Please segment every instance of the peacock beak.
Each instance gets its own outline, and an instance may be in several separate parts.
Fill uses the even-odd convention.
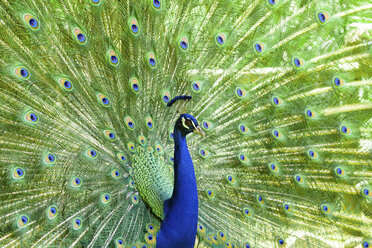
[[[203,137],[205,136],[205,135],[201,128],[199,127],[201,126],[199,126],[195,128],[193,132],[199,134]]]

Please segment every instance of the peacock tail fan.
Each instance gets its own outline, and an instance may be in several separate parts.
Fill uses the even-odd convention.
[[[177,109],[186,108],[198,121],[206,135],[202,138],[192,134],[188,138],[189,150],[194,163],[199,199],[199,220],[196,246],[201,247],[368,247],[372,241],[372,27],[372,3],[367,0],[312,1],[308,0],[203,0],[199,1],[167,0],[130,0],[122,1],[100,0],[2,0],[0,7],[0,247],[154,247],[163,216],[163,202],[172,196],[174,180],[173,156],[174,148],[173,126],[179,115]],[[176,107],[167,108],[167,103],[178,95],[191,95],[193,100],[178,102]]]

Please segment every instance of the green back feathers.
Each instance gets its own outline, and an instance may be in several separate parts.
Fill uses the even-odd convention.
[[[0,126],[0,247],[58,247],[62,246],[93,247],[155,247],[155,238],[163,217],[163,201],[171,197],[173,189],[173,127],[178,114],[185,110],[196,117],[206,135],[203,139],[189,136],[188,143],[195,168],[199,197],[198,247],[350,247],[371,244],[371,191],[372,69],[370,19],[372,8],[370,1],[293,1],[281,0],[239,1],[119,1],[97,0],[45,1],[40,0],[24,1],[3,1],[0,5]],[[165,106],[175,95],[192,95],[193,100],[170,109]]]

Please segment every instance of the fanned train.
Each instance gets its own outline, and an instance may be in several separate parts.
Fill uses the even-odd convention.
[[[190,211],[169,202],[176,195],[184,201],[193,194],[198,203],[191,233],[183,228],[183,222],[173,232],[181,238],[192,235],[192,242],[185,240],[185,247],[227,247],[242,248],[265,247],[372,247],[372,2],[368,0],[204,0],[196,1],[164,0],[1,0],[0,5],[0,247],[160,247],[166,235],[157,240],[171,212],[188,221]],[[192,184],[177,188],[178,167],[187,161],[190,166]],[[189,128],[205,136],[190,134],[180,149],[176,142]]]

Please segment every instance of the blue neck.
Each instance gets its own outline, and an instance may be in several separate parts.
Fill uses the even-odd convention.
[[[194,246],[197,231],[198,211],[198,199],[197,188],[194,169],[193,165],[186,141],[186,136],[183,134],[175,127],[174,134],[175,147],[174,158],[175,183],[172,198],[165,202],[165,218],[161,225],[161,228],[157,236],[157,248],[169,247],[188,248],[193,248]]]

